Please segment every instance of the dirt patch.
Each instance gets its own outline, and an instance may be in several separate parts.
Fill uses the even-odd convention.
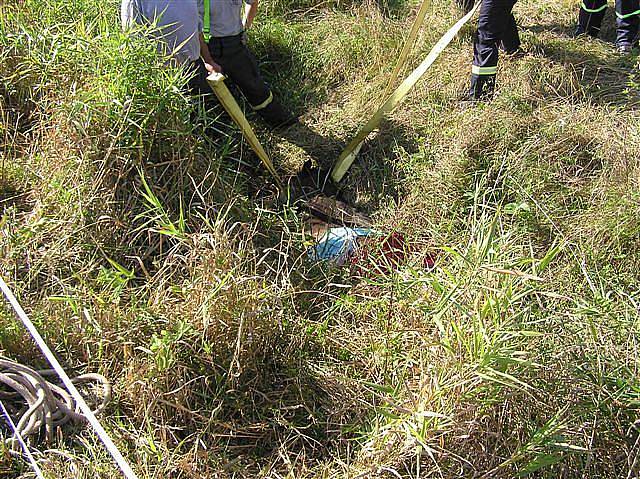
[[[30,201],[29,192],[18,187],[7,178],[2,178],[2,172],[0,172],[0,216],[10,209],[14,209],[20,212],[30,211],[32,206]]]

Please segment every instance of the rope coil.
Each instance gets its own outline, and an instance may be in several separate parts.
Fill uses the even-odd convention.
[[[84,416],[120,468],[124,476],[128,479],[137,479],[137,476],[127,461],[96,417],[93,411],[89,407],[71,379],[65,371],[34,325],[31,321],[11,290],[0,275],[0,289],[6,298],[20,320],[31,335],[34,341],[40,349],[45,357],[61,380],[69,394],[75,399],[77,406],[82,412]]]
[[[37,371],[24,365],[0,356],[0,383],[6,387],[0,390],[0,400],[4,401],[12,417],[17,420],[14,436],[20,435],[25,438],[39,434],[44,429],[47,442],[53,442],[55,429],[71,421],[82,422],[88,422],[87,418],[82,414],[78,405],[73,397],[63,388],[44,379],[48,376],[56,376],[55,371],[49,369]],[[102,390],[100,404],[92,412],[97,415],[104,410],[111,398],[111,386],[106,378],[98,374],[84,374],[71,379],[75,385],[92,383],[99,384]],[[6,440],[12,450],[16,450],[19,445],[15,436]]]

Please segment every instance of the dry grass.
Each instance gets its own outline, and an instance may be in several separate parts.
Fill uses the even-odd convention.
[[[618,57],[606,42],[571,39],[575,5],[522,0],[517,5],[526,57],[501,60],[499,96],[491,103],[463,109],[456,100],[468,81],[472,28],[468,27],[365,147],[340,193],[372,215],[380,231],[401,231],[413,247],[408,260],[394,273],[372,274],[363,269],[326,269],[306,261],[305,214],[295,205],[281,203],[251,155],[216,107],[204,111],[180,93],[181,74],[163,71],[151,48],[117,30],[114,3],[50,2],[44,11],[40,0],[25,0],[20,7],[3,4],[0,20],[0,136],[3,145],[0,184],[0,269],[69,370],[102,372],[114,382],[115,398],[103,421],[142,478],[146,478],[585,477],[633,477],[637,472],[637,410],[640,399],[637,369],[639,158],[636,59]],[[260,131],[282,172],[294,173],[308,158],[327,167],[378,102],[416,7],[412,2],[292,2],[272,0],[251,40],[275,89],[304,117],[304,125],[279,136]],[[69,428],[58,444],[38,446],[48,477],[119,477],[114,465],[89,430]],[[0,308],[0,352],[38,366],[42,360],[8,310]],[[409,63],[414,66],[457,16],[449,2],[436,1]],[[26,464],[5,455],[0,470],[9,477],[29,477]],[[425,256],[435,256],[438,265],[430,271],[423,266]]]

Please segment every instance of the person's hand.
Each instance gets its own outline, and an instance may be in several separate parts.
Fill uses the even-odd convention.
[[[222,73],[222,69],[221,66],[216,63],[212,61],[208,62],[204,62],[205,67],[209,74],[216,72],[219,73]]]
[[[241,37],[241,41],[246,47],[248,40],[246,28],[242,33]]]

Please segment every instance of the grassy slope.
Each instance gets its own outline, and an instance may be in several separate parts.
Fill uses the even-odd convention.
[[[380,229],[401,231],[416,244],[416,255],[395,275],[361,277],[345,271],[323,271],[304,262],[303,218],[292,206],[277,206],[269,187],[247,167],[256,163],[217,110],[195,111],[180,93],[181,76],[162,70],[147,45],[118,33],[115,2],[25,0],[21,8],[0,5],[0,125],[4,149],[0,189],[0,268],[52,346],[72,371],[100,371],[115,382],[115,398],[103,421],[142,477],[515,477],[626,477],[635,467],[637,433],[634,428],[640,396],[637,368],[639,237],[640,230],[638,97],[635,58],[619,58],[608,43],[570,38],[576,10],[572,2],[520,1],[517,10],[527,56],[500,63],[500,95],[490,104],[462,110],[455,99],[467,83],[472,27],[467,29],[365,149],[344,185],[344,194],[373,214]],[[295,170],[308,155],[328,165],[375,105],[411,20],[412,4],[398,1],[382,9],[373,2],[271,0],[252,40],[276,89],[304,115],[306,127],[295,132],[295,143],[261,132],[283,172]],[[119,477],[113,465],[88,430],[60,442],[43,465],[51,477]],[[43,361],[8,309],[0,309],[0,351],[36,365]],[[411,61],[415,64],[458,15],[448,1],[437,0]],[[18,477],[27,467],[5,458],[0,471]],[[437,254],[438,267],[429,273],[420,267],[425,254]]]

